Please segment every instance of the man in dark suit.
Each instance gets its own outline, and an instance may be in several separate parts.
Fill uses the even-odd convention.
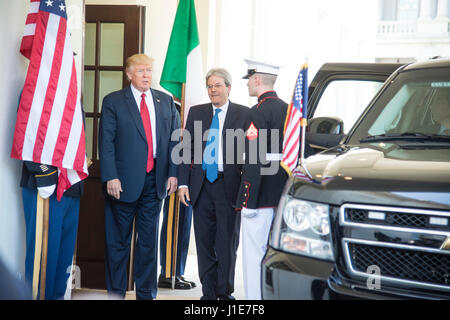
[[[193,207],[194,215],[194,228],[197,251],[199,275],[202,286],[203,299],[233,299],[236,252],[239,240],[240,217],[239,212],[235,210],[234,205],[240,183],[242,157],[245,132],[249,108],[230,102],[228,98],[231,88],[231,75],[224,69],[211,69],[206,76],[206,83],[211,103],[195,106],[190,108],[183,137],[184,146],[182,150],[190,155],[179,168],[179,192],[180,201],[186,205],[190,201]],[[208,136],[207,142],[202,138]]]
[[[133,218],[136,217],[137,238],[134,265],[134,275],[137,299],[155,299],[157,292],[157,251],[159,216],[162,200],[177,189],[177,168],[170,158],[171,152],[177,141],[171,141],[171,133],[180,127],[180,120],[172,98],[164,93],[150,88],[152,77],[152,59],[143,54],[136,54],[127,59],[126,73],[131,85],[125,89],[111,93],[104,98],[100,123],[99,140],[101,177],[105,190],[106,271],[106,282],[108,292],[124,297],[127,283],[127,263],[129,255]]]

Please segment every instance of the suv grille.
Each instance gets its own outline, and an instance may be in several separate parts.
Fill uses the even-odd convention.
[[[386,215],[384,220],[369,219],[369,212],[372,210],[359,208],[348,208],[345,210],[346,220],[357,223],[363,223],[377,225],[383,225],[396,227],[419,228],[425,228],[435,230],[450,231],[450,219],[447,220],[446,225],[435,225],[430,223],[432,218],[438,219],[442,219],[442,216],[425,214],[416,214],[404,212],[398,212],[394,211],[390,212],[382,212]]]
[[[347,270],[356,277],[369,277],[368,268],[375,266],[379,268],[381,279],[390,282],[402,283],[422,287],[433,287],[450,291],[450,251],[440,248],[443,240],[450,238],[450,212],[407,208],[387,207],[367,205],[345,204],[340,208],[340,224],[346,237],[342,239],[342,243]]]
[[[410,250],[367,245],[356,243],[349,243],[349,248],[352,265],[355,270],[361,272],[366,272],[369,266],[376,265],[380,268],[381,276],[395,278],[404,279],[410,281],[424,282],[439,285],[450,285],[450,256],[437,253],[425,252],[419,252],[414,250]]]

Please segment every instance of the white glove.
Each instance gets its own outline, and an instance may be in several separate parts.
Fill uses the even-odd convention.
[[[252,218],[256,216],[258,214],[257,209],[254,209],[242,208],[241,213],[243,217],[248,218]]]
[[[50,197],[54,192],[56,187],[56,184],[54,184],[54,185],[42,187],[38,187],[38,191],[40,196],[44,199],[46,199]]]

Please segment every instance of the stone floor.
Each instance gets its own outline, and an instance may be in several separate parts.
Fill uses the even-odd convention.
[[[184,276],[187,280],[194,281],[198,287],[188,290],[158,289],[157,300],[197,300],[202,296],[201,285],[199,279],[197,265],[197,257],[195,251],[195,243],[192,247],[192,240],[186,264],[185,274]],[[79,289],[73,289],[71,297],[72,300],[104,300],[109,299],[105,290]],[[234,295],[237,300],[241,300],[245,299],[245,295],[244,290],[242,274],[242,253],[240,249],[238,249],[238,256],[236,264],[235,289]],[[135,300],[135,291],[128,291],[125,300]]]
[[[194,232],[192,222],[189,247],[184,276],[187,280],[195,282],[197,286],[194,289],[186,290],[158,289],[157,300],[198,300],[202,296],[201,285],[198,274],[196,249]],[[233,295],[237,300],[245,300],[245,294],[243,282],[242,263],[242,255],[241,246],[238,247],[235,276],[235,291]],[[104,300],[109,298],[105,290],[79,289],[73,289],[71,295],[71,300]],[[126,295],[126,300],[135,300],[135,291],[129,291]],[[161,212],[159,225],[162,226],[162,214]]]

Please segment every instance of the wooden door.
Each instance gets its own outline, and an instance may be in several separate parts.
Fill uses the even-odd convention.
[[[84,58],[83,103],[86,119],[86,146],[88,158],[92,160],[92,164],[89,168],[89,176],[85,183],[84,195],[81,200],[76,257],[76,264],[79,268],[81,283],[81,288],[105,289],[105,243],[104,220],[104,199],[101,182],[97,139],[100,114],[103,97],[111,92],[121,89],[129,85],[125,72],[125,64],[126,58],[134,54],[143,52],[143,43],[145,7],[141,6],[121,5],[86,5],[85,42]]]

